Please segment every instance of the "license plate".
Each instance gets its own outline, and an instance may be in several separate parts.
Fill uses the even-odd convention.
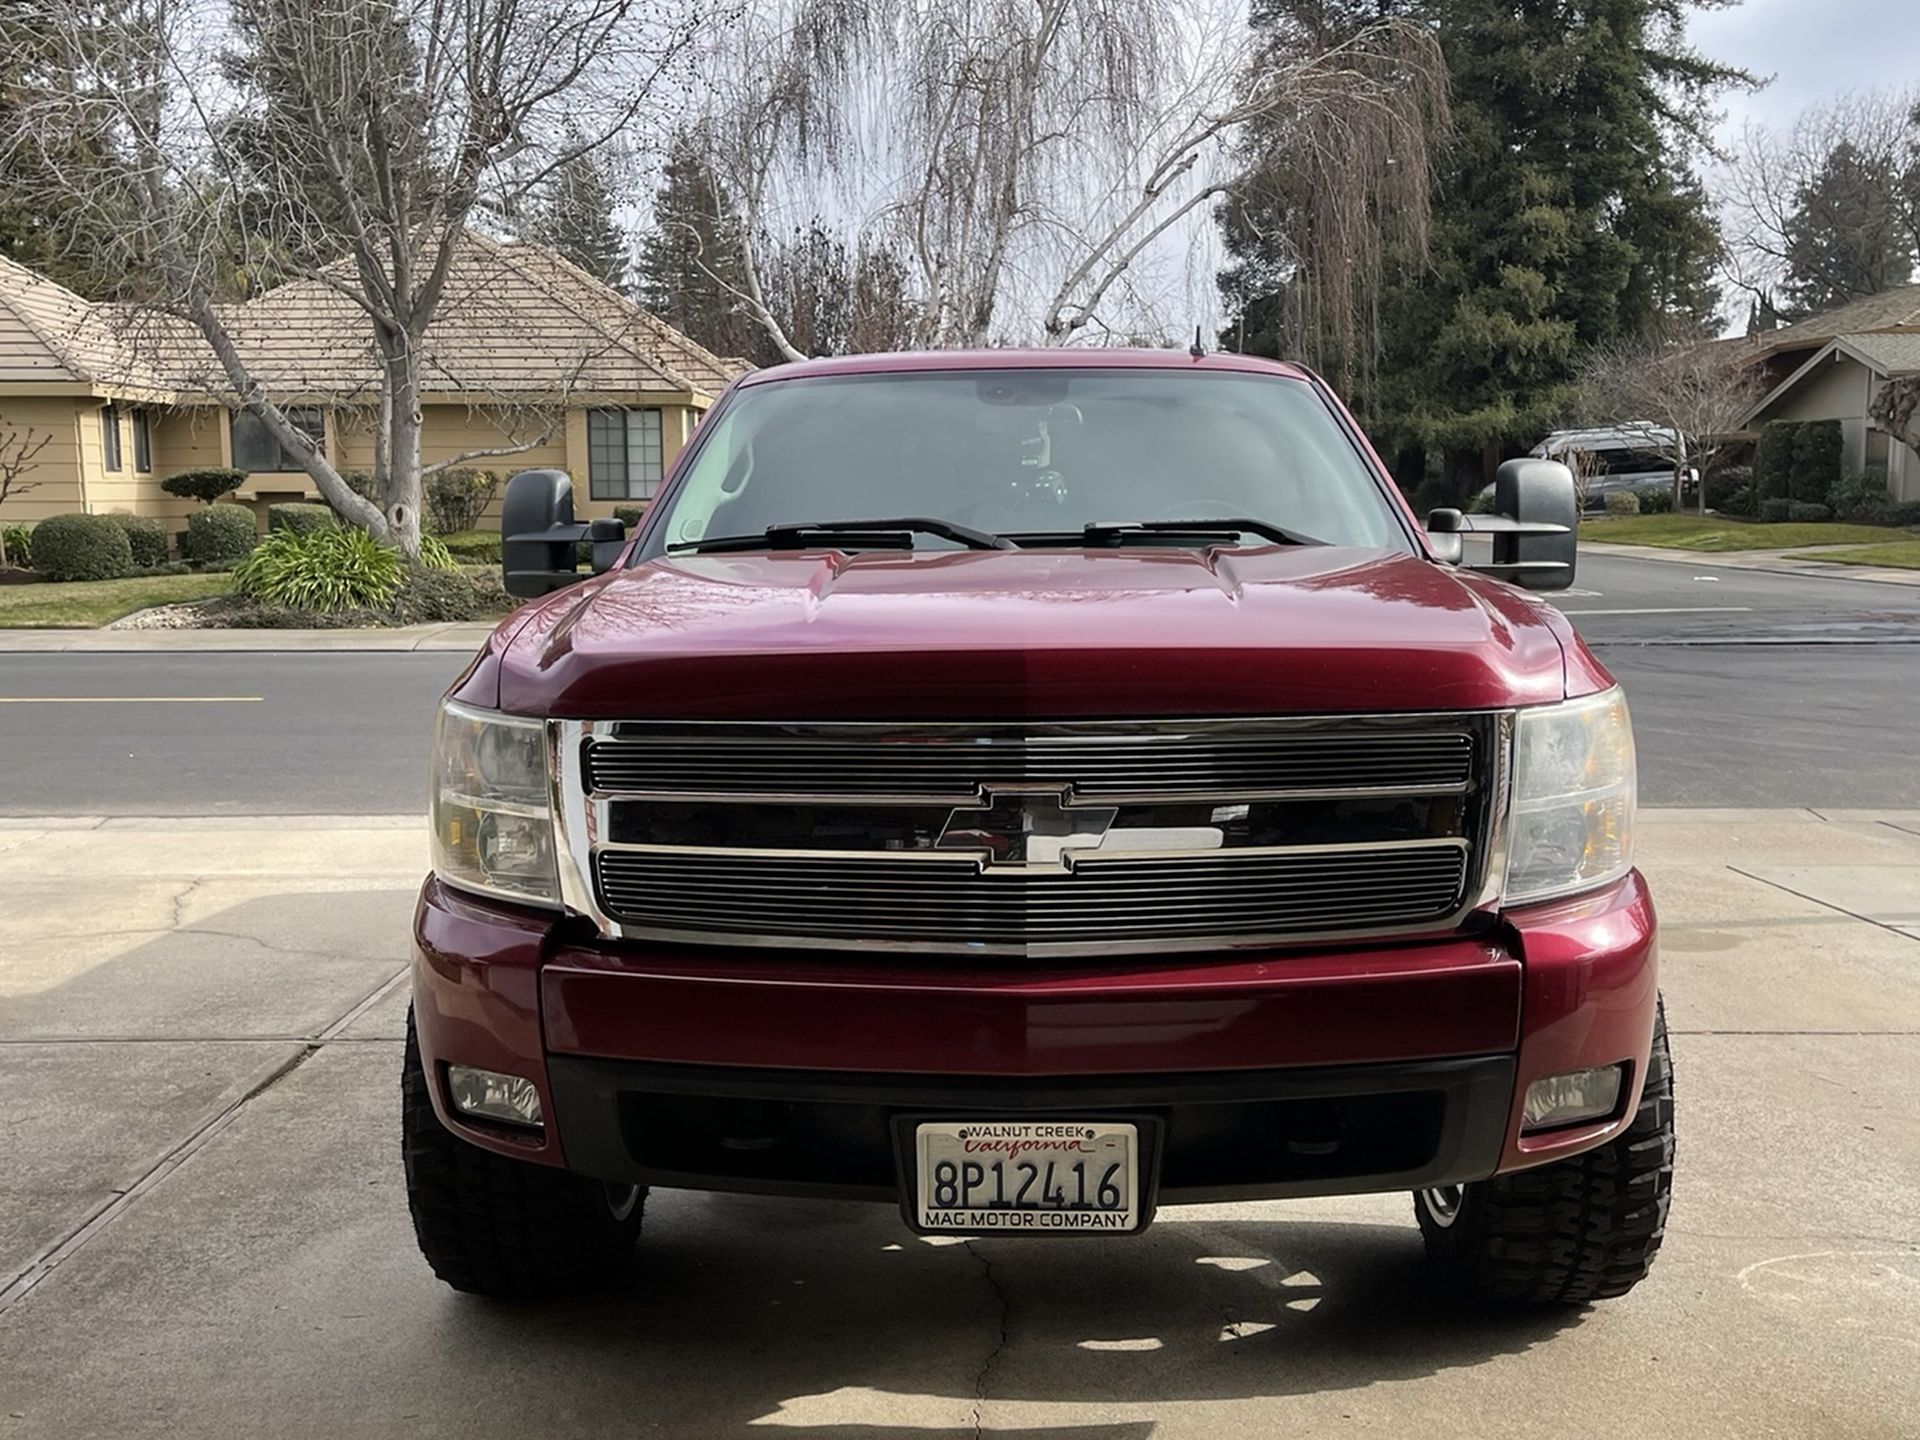
[[[1054,1121],[1026,1122],[923,1122],[916,1127],[917,1206],[921,1229],[938,1232],[1018,1231],[1032,1233],[1088,1231],[1123,1232],[1138,1228],[1139,1136],[1133,1123]]]

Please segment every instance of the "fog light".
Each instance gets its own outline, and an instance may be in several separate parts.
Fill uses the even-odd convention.
[[[1550,1076],[1533,1082],[1526,1092],[1522,1131],[1536,1131],[1605,1118],[1615,1111],[1622,1088],[1625,1066],[1615,1065]]]
[[[449,1065],[447,1070],[449,1091],[453,1107],[463,1114],[494,1121],[537,1128],[542,1125],[542,1113],[537,1087],[528,1079],[461,1065]]]

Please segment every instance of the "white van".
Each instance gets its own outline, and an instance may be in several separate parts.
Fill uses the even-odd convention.
[[[1622,426],[1554,432],[1531,451],[1532,456],[1570,463],[1569,458],[1576,450],[1590,453],[1595,460],[1587,490],[1585,509],[1603,513],[1607,494],[1628,491],[1638,494],[1657,492],[1671,494],[1676,465],[1672,457],[1683,452],[1675,431],[1649,423],[1631,422]],[[1698,470],[1688,465],[1683,474],[1682,504],[1697,504]]]

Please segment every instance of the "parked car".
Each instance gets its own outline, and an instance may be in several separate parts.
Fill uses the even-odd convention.
[[[433,760],[433,868],[418,901],[402,1114],[408,1195],[420,1248],[454,1288],[510,1297],[588,1286],[625,1271],[651,1186],[882,1201],[920,1235],[1136,1234],[1166,1205],[1376,1191],[1408,1191],[1431,1258],[1453,1284],[1504,1300],[1575,1303],[1629,1291],[1660,1248],[1671,1180],[1673,1112],[1650,894],[1633,861],[1635,750],[1622,692],[1562,615],[1530,594],[1573,581],[1574,488],[1562,465],[1526,458],[1502,466],[1494,516],[1437,511],[1423,530],[1336,397],[1302,369],[1240,356],[1046,350],[852,357],[764,369],[734,384],[694,435],[632,538],[617,519],[577,523],[565,473],[517,474],[504,499],[505,583],[532,601],[502,623],[441,704]],[[1463,566],[1461,531],[1493,531],[1492,563]],[[583,539],[599,574],[574,571]]]
[[[1571,463],[1574,452],[1585,452],[1592,457],[1584,507],[1590,512],[1605,512],[1607,495],[1626,491],[1640,496],[1651,492],[1672,495],[1676,466],[1673,456],[1682,452],[1675,430],[1648,424],[1632,424],[1620,427],[1554,432],[1533,449],[1533,456]],[[1688,465],[1682,473],[1682,505],[1697,504],[1699,471]]]

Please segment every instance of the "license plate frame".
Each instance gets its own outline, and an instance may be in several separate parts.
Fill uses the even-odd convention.
[[[1049,1236],[1138,1234],[1152,1221],[1157,1196],[1159,1128],[1157,1117],[1085,1113],[1060,1115],[976,1114],[956,1116],[952,1112],[895,1117],[896,1149],[904,1220],[919,1235]],[[951,1217],[960,1207],[937,1207],[931,1193],[923,1194],[923,1182],[930,1181],[934,1162],[923,1137],[951,1136],[961,1130],[993,1132],[982,1137],[997,1142],[1026,1138],[1031,1132],[1054,1131],[1072,1127],[1090,1129],[1098,1145],[1099,1137],[1112,1135],[1124,1138],[1127,1182],[1121,1224],[1087,1223],[1081,1216],[1116,1212],[1058,1207],[976,1205],[964,1212],[969,1223],[957,1222]],[[1074,1215],[1076,1220],[986,1220],[987,1216],[1041,1215]],[[1059,1176],[1059,1188],[1065,1190],[1072,1176]],[[1048,1137],[1056,1143],[1067,1137],[1056,1135]],[[1068,1152],[1056,1151],[1056,1162]]]

